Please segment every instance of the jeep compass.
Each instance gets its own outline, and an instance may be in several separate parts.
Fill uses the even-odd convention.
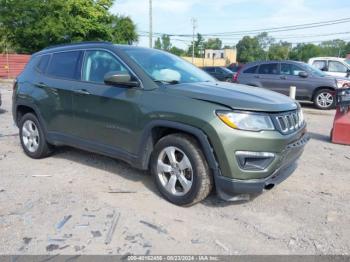
[[[88,42],[50,47],[34,54],[24,70],[15,81],[13,96],[13,118],[19,129],[20,141],[24,151],[29,157],[37,159],[48,156],[57,146],[66,145],[98,153],[122,160],[139,169],[150,171],[161,194],[169,201],[178,205],[191,205],[204,199],[215,188],[216,193],[225,200],[233,200],[270,189],[288,177],[293,171],[307,141],[306,126],[300,105],[286,96],[271,91],[234,84],[218,82],[205,72],[176,56],[159,50],[101,42]]]

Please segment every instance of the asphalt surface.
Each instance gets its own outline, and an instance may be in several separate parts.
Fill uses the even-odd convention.
[[[0,89],[3,99],[3,104],[0,110],[0,254],[219,254],[350,254],[350,146],[330,144],[329,136],[335,111],[322,112],[315,110],[309,105],[304,106],[305,114],[311,138],[300,161],[297,171],[280,185],[248,202],[239,203],[225,202],[212,195],[203,202],[188,208],[177,207],[163,200],[157,191],[148,173],[139,171],[118,160],[66,147],[58,149],[53,156],[40,160],[33,160],[24,155],[19,143],[18,130],[13,123],[11,113],[11,85],[0,83]]]

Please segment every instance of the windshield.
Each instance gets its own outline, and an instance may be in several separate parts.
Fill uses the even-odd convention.
[[[302,63],[304,64],[301,64],[303,68],[307,71],[308,71],[317,76],[322,77],[326,76],[326,74],[317,68],[313,66],[311,66],[308,64]]]
[[[129,48],[131,49],[125,49],[125,51],[137,64],[141,66],[148,75],[155,81],[165,82],[170,83],[183,83],[206,82],[215,82],[215,79],[203,71],[186,61],[174,55],[161,51],[153,49]]]

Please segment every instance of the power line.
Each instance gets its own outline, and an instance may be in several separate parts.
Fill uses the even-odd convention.
[[[266,32],[269,33],[276,32],[280,32],[293,31],[313,28],[329,26],[333,25],[346,23],[350,22],[350,17],[348,18],[344,18],[335,20],[331,20],[319,22],[310,23],[302,24],[287,26],[277,27],[265,28],[249,30],[245,30],[229,32],[213,33],[202,34],[202,36],[206,37],[215,36],[237,36],[245,34],[250,34]],[[189,37],[193,37],[192,36],[191,34],[173,34],[161,33],[157,32],[159,33],[153,33],[156,35],[161,35],[165,34],[169,36]],[[138,31],[141,33],[147,33],[149,32],[142,31]]]

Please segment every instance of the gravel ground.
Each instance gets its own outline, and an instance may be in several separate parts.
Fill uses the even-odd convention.
[[[11,88],[9,84],[0,83],[3,100],[0,115],[0,254],[214,254],[350,254],[350,147],[329,143],[329,137],[334,111],[320,112],[309,106],[304,107],[311,139],[306,148],[296,172],[288,179],[277,187],[248,202],[236,203],[220,201],[214,194],[201,203],[188,208],[177,207],[163,200],[157,191],[148,173],[138,171],[117,160],[95,154],[69,148],[61,148],[51,157],[40,160],[33,160],[25,156],[20,146],[17,129],[13,123],[11,113]],[[116,220],[116,228],[110,243],[105,244],[112,222]],[[118,190],[129,191],[126,193],[109,193]]]

